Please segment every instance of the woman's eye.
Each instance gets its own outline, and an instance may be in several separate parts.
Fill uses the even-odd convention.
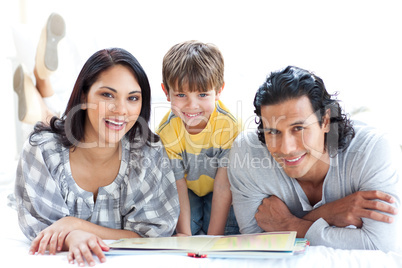
[[[133,96],[129,97],[130,102],[131,101],[135,101],[139,100],[139,97],[137,96]]]
[[[109,98],[113,97],[112,94],[108,93],[102,93],[102,96]]]

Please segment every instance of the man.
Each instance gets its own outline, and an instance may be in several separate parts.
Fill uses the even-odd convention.
[[[401,221],[396,209],[400,206],[401,176],[400,166],[401,162],[399,146],[392,145],[386,136],[373,128],[361,124],[353,123],[343,114],[339,104],[327,91],[322,80],[314,74],[299,68],[290,66],[281,71],[272,73],[258,90],[254,99],[255,112],[259,119],[258,132],[244,133],[237,138],[230,152],[230,164],[228,172],[233,198],[233,205],[241,233],[253,233],[267,231],[297,231],[299,237],[306,237],[312,245],[321,245],[344,249],[379,249],[386,252],[397,250],[398,236]]]

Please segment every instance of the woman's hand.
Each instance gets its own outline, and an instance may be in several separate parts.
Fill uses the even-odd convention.
[[[86,232],[78,230],[74,230],[68,234],[65,240],[65,245],[69,248],[68,259],[69,263],[73,264],[75,259],[79,266],[85,266],[85,259],[90,266],[95,266],[95,261],[92,254],[93,253],[97,256],[101,263],[105,262],[106,258],[103,251],[108,251],[109,247],[104,242],[101,238],[91,233]]]
[[[43,255],[48,248],[50,254],[54,255],[57,252],[62,250],[63,248],[64,241],[67,235],[72,231],[78,228],[79,223],[83,220],[73,217],[64,217],[54,223],[45,229],[40,232],[36,238],[32,241],[30,249],[28,254],[35,254],[36,252]]]

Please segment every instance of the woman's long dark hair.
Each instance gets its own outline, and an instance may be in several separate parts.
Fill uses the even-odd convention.
[[[258,117],[258,137],[261,142],[265,144],[265,139],[263,129],[263,123],[261,117],[261,106],[272,105],[278,104],[288,100],[306,96],[309,98],[312,107],[318,118],[321,127],[322,119],[328,109],[330,110],[330,130],[325,137],[325,147],[331,157],[335,156],[339,150],[345,150],[349,145],[355,134],[352,124],[347,115],[343,113],[338,101],[332,98],[333,96],[328,93],[321,78],[303,69],[293,66],[289,66],[280,71],[271,73],[264,83],[260,87],[257,92],[254,100],[255,112]]]
[[[83,140],[84,136],[86,114],[86,110],[81,109],[82,104],[86,97],[91,87],[97,80],[101,73],[116,65],[122,65],[130,69],[135,76],[141,89],[142,98],[142,105],[140,114],[135,124],[126,134],[130,142],[133,143],[138,130],[138,133],[142,140],[148,144],[158,141],[159,137],[150,130],[148,124],[151,113],[151,94],[150,85],[146,74],[141,65],[133,55],[124,49],[118,48],[111,48],[97,51],[87,60],[78,76],[68,103],[66,109],[61,118],[55,116],[51,118],[49,126],[42,122],[36,124],[30,138],[30,142],[33,143],[33,137],[37,134],[43,131],[55,133],[57,140],[66,147],[72,147],[77,146],[79,142]]]

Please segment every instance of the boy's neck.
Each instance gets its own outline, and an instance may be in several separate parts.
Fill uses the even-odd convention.
[[[207,127],[209,120],[209,118],[207,122],[202,122],[196,126],[190,126],[186,125],[183,121],[183,123],[187,132],[191,135],[195,135],[200,133]]]

